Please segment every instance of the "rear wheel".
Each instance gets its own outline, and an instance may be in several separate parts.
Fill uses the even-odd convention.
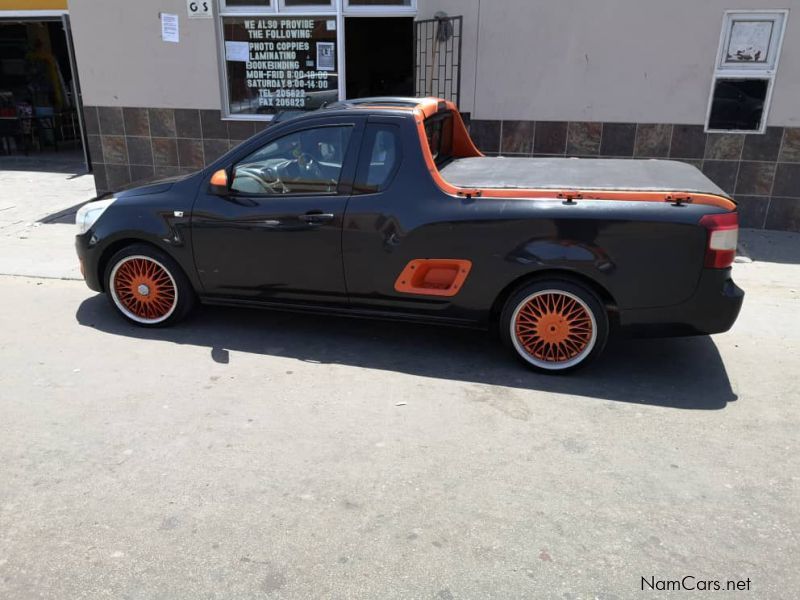
[[[510,296],[503,309],[500,321],[500,332],[505,342],[526,365],[538,371],[550,373],[565,373],[585,365],[601,353],[607,341],[609,328],[608,315],[601,302],[594,292],[576,283],[559,280],[545,280],[526,285]]]
[[[116,253],[109,262],[105,274],[106,291],[110,301],[117,311],[128,321],[144,327],[158,327],[171,325],[186,316],[194,306],[195,300],[194,292],[190,283],[178,264],[169,256],[155,248],[144,244],[136,244],[125,248]]]

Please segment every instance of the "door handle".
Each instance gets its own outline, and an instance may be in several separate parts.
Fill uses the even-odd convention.
[[[330,213],[314,212],[310,212],[299,216],[298,218],[302,221],[309,224],[319,224],[332,221],[334,218],[334,214]]]

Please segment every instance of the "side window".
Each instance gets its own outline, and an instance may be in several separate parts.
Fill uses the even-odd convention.
[[[310,129],[294,132],[271,142],[253,153],[234,166],[231,190],[241,193],[267,195],[335,193],[352,131],[352,126],[331,126]]]
[[[437,166],[441,166],[452,158],[452,140],[453,134],[452,115],[448,113],[444,114],[441,113],[426,120],[424,126],[431,154]]]
[[[364,136],[364,143],[355,188],[355,193],[374,193],[386,189],[390,183],[401,162],[401,146],[397,127],[393,125],[377,124],[368,124]]]

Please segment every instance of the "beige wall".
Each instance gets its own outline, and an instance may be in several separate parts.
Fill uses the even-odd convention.
[[[439,10],[464,17],[462,84],[462,109],[473,113],[474,118],[688,123],[697,125],[704,122],[724,9],[791,8],[769,120],[769,125],[800,126],[800,0],[527,0],[418,0],[418,18],[430,18]],[[220,108],[220,97],[214,20],[187,19],[185,0],[70,0],[69,5],[85,103],[91,105],[209,108]],[[181,43],[173,44],[160,41],[160,11],[179,14]]]
[[[220,108],[220,91],[214,23],[212,19],[188,19],[186,0],[69,0],[69,9],[84,103],[88,105],[117,106],[212,108]],[[159,12],[173,13],[179,15],[180,44],[161,41]]]
[[[700,124],[704,123],[724,10],[729,9],[791,9],[769,120],[770,125],[800,125],[800,0],[665,0],[470,0],[462,2],[439,0],[419,0],[422,13],[431,14],[441,6],[451,15],[464,14],[466,32],[477,29],[478,39],[464,38],[464,59],[474,61],[471,68],[465,67],[462,83],[462,102],[475,118],[500,119],[650,122]]]
[[[779,126],[800,126],[800,0],[784,0],[786,8],[790,8],[780,61],[775,82],[774,94],[768,124]]]

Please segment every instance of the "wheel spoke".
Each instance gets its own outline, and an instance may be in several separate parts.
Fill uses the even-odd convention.
[[[114,273],[113,290],[119,303],[123,309],[139,320],[148,321],[158,321],[166,317],[174,308],[177,297],[174,281],[168,271],[155,260],[141,257],[130,257],[117,266]]]
[[[553,292],[545,292],[533,296],[517,311],[514,331],[521,347],[530,355],[541,361],[555,364],[571,360],[586,352],[592,339],[594,327],[591,316],[586,306],[579,300],[565,293]]]

